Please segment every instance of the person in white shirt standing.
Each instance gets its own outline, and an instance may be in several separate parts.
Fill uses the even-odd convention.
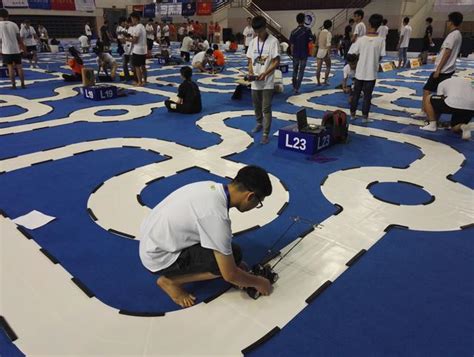
[[[316,78],[319,87],[321,85],[320,78],[321,69],[323,60],[326,66],[324,84],[329,85],[329,77],[331,66],[330,52],[332,39],[332,35],[329,30],[332,26],[332,20],[325,20],[323,24],[324,29],[320,33],[318,39],[317,64]]]
[[[383,25],[378,28],[377,32],[380,37],[383,38],[383,49],[381,54],[381,58],[382,57],[386,56],[386,39],[389,29],[387,25],[388,21],[387,19],[383,19],[382,24]]]
[[[47,29],[40,23],[39,25],[38,23],[38,29],[40,44],[41,48],[41,52],[49,52],[51,51],[48,43],[49,38]]]
[[[22,88],[26,88],[24,81],[24,73],[22,65],[21,52],[20,48],[24,47],[21,39],[19,27],[15,23],[8,20],[9,15],[7,10],[1,7],[0,12],[0,34],[1,52],[3,56],[3,61],[7,66],[9,75],[12,85],[12,89],[16,89],[15,68],[20,78],[21,86]]]
[[[372,93],[375,86],[379,64],[380,55],[382,51],[383,43],[383,39],[379,37],[376,31],[382,23],[383,19],[382,15],[378,14],[372,14],[369,19],[369,30],[366,36],[360,37],[351,47],[349,52],[360,56],[359,58],[355,74],[354,92],[350,108],[351,116],[352,121],[356,118],[356,112],[361,92],[365,93],[364,94],[362,110],[364,124],[369,122],[369,114],[371,103]]]
[[[280,63],[279,42],[275,37],[267,32],[266,27],[267,23],[265,18],[261,16],[257,16],[252,19],[252,27],[257,36],[251,42],[246,55],[248,59],[248,70],[251,81],[252,98],[257,124],[251,133],[257,133],[263,129],[263,133],[261,143],[266,145],[269,141],[269,136],[272,118],[272,99],[274,91],[274,72],[278,67]]]
[[[170,46],[170,30],[169,25],[165,22],[164,21],[164,25],[162,29],[164,40],[168,47]]]
[[[364,11],[361,9],[359,9],[354,12],[354,18],[356,25],[353,32],[352,39],[352,43],[356,42],[359,37],[365,36],[366,32],[366,27],[364,23],[363,24]]]
[[[29,20],[25,20],[24,25],[20,31],[20,35],[26,47],[26,57],[28,58],[31,68],[38,68],[37,45],[38,41],[38,37],[35,30],[31,25]]]
[[[133,29],[132,22],[130,16],[125,23],[125,31],[123,39],[122,39],[124,51],[122,65],[123,65],[124,79],[126,81],[132,80],[131,79],[129,68],[129,64],[131,63],[132,49],[133,45],[131,41]]]
[[[79,40],[81,49],[83,54],[84,54],[89,52],[89,42],[87,36],[84,34],[83,34],[77,39]]]
[[[471,137],[471,127],[469,123],[474,115],[474,82],[466,78],[458,77],[453,77],[444,81],[438,85],[437,95],[431,95],[425,103],[425,107],[429,123],[420,129],[433,132],[437,130],[437,122],[441,114],[451,114],[451,129],[455,132],[462,132],[462,138],[468,141]]]
[[[463,15],[458,12],[453,12],[448,15],[447,28],[449,32],[441,46],[441,50],[436,59],[435,66],[436,70],[431,74],[423,89],[423,94],[422,109],[420,112],[413,115],[416,118],[426,118],[426,113],[424,108],[424,104],[431,93],[436,92],[439,83],[451,77],[455,73],[456,65],[456,60],[460,52],[462,41],[462,36],[459,29],[463,20]]]
[[[406,67],[408,62],[407,59],[407,52],[409,45],[410,37],[411,39],[412,28],[409,24],[409,19],[410,18],[406,17],[403,20],[403,26],[400,33],[400,37],[399,42],[397,46],[399,51],[399,58],[398,69]]]
[[[240,247],[232,241],[231,221],[229,215],[229,209],[234,208],[243,213],[263,206],[262,201],[272,193],[272,185],[267,172],[258,166],[246,166],[238,171],[237,176],[228,184],[206,181],[191,183],[176,190],[159,203],[144,220],[141,226],[139,240],[139,255],[142,263],[149,271],[160,276],[157,280],[157,284],[177,304],[184,308],[195,304],[197,298],[185,290],[183,285],[188,283],[222,278],[233,285],[241,287],[253,287],[263,295],[270,295],[272,288],[270,282],[266,278],[248,273],[245,268]]]
[[[92,36],[92,32],[89,22],[86,22],[86,23],[84,27],[84,31],[86,36],[88,37],[89,45],[90,47]]]
[[[145,28],[146,32],[147,44],[147,53],[148,57],[151,57],[152,53],[153,46],[155,38],[155,30],[153,24],[153,19],[150,18],[147,23]]]
[[[126,28],[126,18],[124,17],[120,17],[119,19],[119,23],[116,29],[116,34],[118,49],[117,47],[117,52],[121,57],[124,53],[124,49],[123,47],[124,41],[124,36],[129,33],[128,32]]]
[[[245,39],[244,41],[245,47],[245,53],[247,53],[250,42],[252,41],[255,36],[254,30],[253,29],[251,25],[252,20],[251,17],[248,17],[247,20],[247,25],[244,29],[243,31],[243,35]]]
[[[161,44],[162,32],[162,31],[161,27],[159,23],[156,23],[156,39],[157,43]]]
[[[136,86],[143,86],[147,83],[146,60],[147,48],[146,35],[146,31],[144,26],[140,22],[140,14],[136,12],[133,12],[130,17],[131,17],[133,28],[131,32],[132,37],[131,42],[133,46],[132,51],[132,63],[137,81]]]

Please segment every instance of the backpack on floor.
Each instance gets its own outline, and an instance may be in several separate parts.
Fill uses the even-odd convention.
[[[327,128],[331,128],[332,133],[332,137],[335,142],[346,142],[348,135],[348,126],[347,117],[346,113],[340,110],[337,110],[333,112],[326,112],[323,117],[322,121],[322,125]]]

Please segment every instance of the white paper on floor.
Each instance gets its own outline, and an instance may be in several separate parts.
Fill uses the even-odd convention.
[[[16,224],[23,226],[28,229],[35,229],[43,226],[47,224],[57,217],[49,216],[47,215],[35,210],[33,210],[27,214],[19,217],[13,220]]]

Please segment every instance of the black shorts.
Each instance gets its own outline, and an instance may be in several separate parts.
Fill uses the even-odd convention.
[[[170,266],[160,271],[156,272],[156,274],[167,276],[167,277],[176,276],[187,274],[192,274],[209,272],[215,275],[221,275],[214,253],[212,249],[203,248],[199,243],[183,250],[176,261]],[[233,258],[238,266],[242,260],[242,255],[240,247],[232,242]]]
[[[425,84],[423,88],[425,90],[427,90],[431,92],[436,92],[439,84],[445,80],[450,78],[454,73],[455,72],[450,72],[452,73],[440,73],[438,78],[433,78],[434,73],[431,74],[428,80]]]
[[[19,53],[15,54],[3,54],[3,62],[5,65],[14,64],[19,65],[22,63],[21,54]]]
[[[145,66],[146,61],[146,57],[145,55],[141,55],[133,53],[132,56],[132,64],[134,67]]]
[[[455,126],[459,124],[465,124],[469,123],[471,119],[474,115],[474,111],[454,108],[451,107],[446,104],[444,96],[433,95],[430,97],[430,101],[436,113],[441,114],[452,114],[451,121],[451,127]]]
[[[27,51],[28,52],[36,52],[37,50],[37,46],[28,46],[26,47]]]
[[[150,52],[152,50],[154,42],[155,41],[151,39],[147,39],[147,48]]]

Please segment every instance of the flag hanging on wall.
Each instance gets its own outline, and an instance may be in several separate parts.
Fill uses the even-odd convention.
[[[180,16],[182,13],[182,4],[180,3],[175,3],[173,4],[168,4],[168,16]]]
[[[147,18],[154,18],[155,16],[156,8],[154,3],[150,4],[148,4],[144,6],[144,17]]]
[[[28,2],[29,8],[34,9],[39,9],[50,10],[51,8],[51,4],[50,0],[28,0]]]
[[[182,5],[182,16],[186,17],[193,16],[195,15],[196,11],[196,4],[195,2],[191,2],[187,1],[189,2],[183,2]]]
[[[95,5],[95,1],[93,0],[75,0],[75,6],[77,11],[94,11],[96,7]]]
[[[6,8],[28,8],[28,1],[26,0],[3,0],[3,6]]]
[[[197,5],[196,14],[199,15],[204,16],[213,14],[212,13],[212,2],[207,0],[206,1],[202,0],[204,1],[198,1]]]
[[[141,15],[139,16],[143,16],[144,6],[145,5],[133,5],[132,7],[132,11],[135,12],[137,12]]]

